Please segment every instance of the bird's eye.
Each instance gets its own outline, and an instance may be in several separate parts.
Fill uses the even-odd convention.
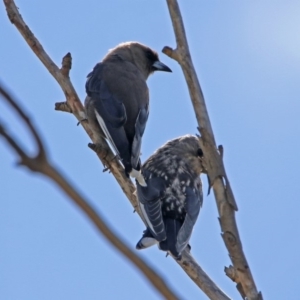
[[[148,50],[146,51],[146,55],[149,60],[154,62],[158,60],[158,57],[152,52],[154,51]]]
[[[199,157],[203,157],[203,152],[201,148],[200,148],[197,150],[197,154]]]

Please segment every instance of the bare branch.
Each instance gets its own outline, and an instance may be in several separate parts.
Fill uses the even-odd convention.
[[[262,295],[258,292],[243,250],[235,218],[235,213],[237,206],[227,177],[222,159],[223,153],[223,148],[217,149],[203,94],[192,61],[189,49],[179,6],[176,0],[166,0],[169,10],[175,34],[177,45],[175,51],[169,47],[164,47],[163,52],[167,55],[176,60],[181,66],[186,80],[198,123],[200,133],[201,133],[200,141],[204,156],[208,173],[210,187],[213,187],[214,192],[220,217],[219,218],[225,244],[229,252],[233,265],[230,269],[230,272],[225,272],[229,277],[238,284],[237,286],[240,293],[243,298],[247,297],[248,300],[255,300],[262,299]]]
[[[62,72],[57,66],[51,59],[45,51],[40,43],[36,38],[30,29],[26,24],[22,18],[13,0],[4,0],[8,16],[10,20],[16,27],[19,31],[29,46],[36,55],[41,61],[51,74],[56,80],[61,87],[67,99],[69,104],[72,111],[79,120],[85,115],[81,115],[84,111],[83,107],[73,86],[70,81],[68,76],[66,76],[68,67],[68,64],[62,67]],[[63,58],[63,65],[65,60]]]
[[[33,34],[22,18],[13,0],[4,0],[8,16],[11,22],[15,25],[30,47],[37,56],[42,62],[59,84],[64,92],[66,97],[66,103],[56,103],[56,109],[59,110],[73,113],[83,127],[94,143],[96,143],[91,130],[85,117],[84,109],[68,76],[68,72],[71,65],[70,61],[65,60],[66,64],[62,69],[59,69],[50,58],[45,51],[42,46]],[[124,169],[114,156],[104,138],[100,143],[97,140],[97,149],[94,149],[98,157],[114,176],[137,213],[141,216],[135,193],[135,187],[130,179],[126,177]],[[227,300],[230,298],[225,295],[205,273],[195,261],[190,254],[185,251],[180,261],[176,261],[187,274],[203,291],[210,299],[217,300]],[[68,71],[67,72],[63,71],[65,67]]]
[[[62,74],[66,77],[69,77],[69,73],[71,69],[72,65],[72,58],[70,53],[67,53],[63,58],[62,65],[61,70],[60,68]]]
[[[66,112],[72,113],[72,111],[67,102],[58,102],[56,103],[55,104],[55,110]]]
[[[35,142],[38,148],[38,156],[42,158],[46,157],[46,152],[41,139],[39,135],[28,117],[22,110],[20,107],[7,92],[0,85],[0,93],[7,102],[12,107],[27,126],[34,139]],[[19,147],[18,154],[21,155],[20,149]],[[13,141],[10,142],[13,143]]]
[[[187,274],[202,290],[211,300],[228,300],[230,299],[209,277],[202,269],[197,263],[187,250],[186,248],[182,254],[182,260],[177,263],[185,270]]]
[[[48,177],[55,182],[62,191],[80,208],[103,236],[120,252],[136,266],[145,276],[154,287],[167,299],[175,300],[180,298],[169,288],[160,275],[159,275],[145,262],[140,258],[107,226],[102,217],[79,193],[60,173],[58,170],[49,163],[39,136],[36,130],[20,107],[4,89],[0,85],[0,94],[2,94],[4,99],[11,105],[21,118],[31,133],[34,134],[35,140],[40,142],[38,153],[35,157],[28,156],[22,148],[11,135],[7,133],[4,127],[0,123],[0,133],[5,139],[10,147],[17,153],[21,160],[23,165],[27,167],[34,172],[38,172]]]
[[[56,109],[73,113],[82,126],[93,141],[96,142],[94,138],[91,130],[87,122],[82,120],[86,120],[84,109],[82,104],[69,78],[69,77],[63,75],[60,69],[55,64],[47,54],[38,40],[24,21],[17,8],[13,0],[4,0],[8,16],[10,20],[17,28],[29,46],[56,80],[61,87],[66,97],[66,104],[56,104]],[[134,194],[135,188],[130,179],[126,177],[124,170],[120,163],[116,160],[113,160],[114,156],[109,147],[103,138],[100,143],[97,140],[97,144],[106,150],[102,152],[108,153],[104,158],[99,151],[98,156],[102,163],[108,167],[118,182],[124,192],[134,207],[137,207],[137,200]]]

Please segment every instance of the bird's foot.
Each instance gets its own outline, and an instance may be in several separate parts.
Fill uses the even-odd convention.
[[[110,160],[112,161],[116,159],[117,160],[121,160],[120,156],[118,154],[114,155],[114,157]]]
[[[89,142],[88,146],[91,150],[92,149],[95,153],[100,155],[101,153],[101,158],[102,156],[104,160],[105,160],[108,153],[108,152],[104,147],[103,149],[102,145],[97,143],[98,144],[90,143]],[[109,166],[107,166],[104,164],[103,163],[104,170],[103,168],[103,172],[105,172],[109,170]]]
[[[81,119],[79,122],[78,120],[77,126],[78,126],[82,123],[86,121],[88,122],[88,119],[86,118]]]
[[[186,247],[186,250],[189,254],[191,250],[191,247],[189,243]]]
[[[108,150],[103,147],[103,145],[99,143],[90,143],[89,142],[88,147],[91,149],[97,154],[102,155],[100,156],[104,158],[102,159],[106,159],[106,158],[108,154]]]
[[[99,146],[101,146],[99,144],[89,143],[88,146],[89,148],[93,150],[93,151],[97,153],[100,152]]]

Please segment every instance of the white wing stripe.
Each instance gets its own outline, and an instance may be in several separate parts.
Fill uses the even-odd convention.
[[[149,219],[145,210],[144,206],[140,201],[140,207],[143,215],[147,224],[152,231],[152,232],[156,232],[155,231],[152,224]]]
[[[112,139],[108,130],[103,119],[99,114],[95,108],[95,114],[98,122],[105,135],[116,155],[119,155],[119,152],[115,144],[114,143],[113,139]]]

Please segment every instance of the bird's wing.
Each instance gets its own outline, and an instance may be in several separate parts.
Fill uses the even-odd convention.
[[[185,219],[178,233],[176,247],[178,252],[181,253],[185,248],[188,244],[190,237],[192,233],[193,227],[196,221],[199,214],[203,199],[203,195],[200,187],[199,189],[188,186],[186,188],[186,199],[185,206],[186,214]]]
[[[102,63],[98,63],[88,77],[86,84],[86,91],[91,100],[89,105],[93,105],[95,116],[106,137],[109,141],[115,152],[128,162],[129,158],[129,143],[125,132],[123,126],[126,122],[127,119],[126,112],[124,105],[115,95],[110,92],[105,82],[102,78],[102,73],[103,67]]]
[[[162,215],[161,206],[161,197],[163,196],[165,189],[165,183],[163,179],[159,177],[153,177],[149,178],[149,173],[144,170],[143,174],[145,178],[147,185],[146,187],[143,187],[137,183],[137,193],[139,204],[143,217],[143,218],[147,225],[153,236],[157,241],[161,241],[166,239],[166,234]]]
[[[136,167],[138,164],[140,158],[140,154],[142,138],[146,125],[149,113],[149,107],[147,104],[144,108],[140,109],[135,125],[135,134],[132,145],[131,162],[132,166]]]

